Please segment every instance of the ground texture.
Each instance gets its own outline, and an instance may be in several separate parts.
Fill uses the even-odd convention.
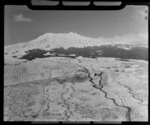
[[[32,61],[26,61],[22,62],[18,60],[11,60],[14,63],[10,63],[9,58],[4,60],[7,65],[4,66],[4,120],[7,121],[147,121],[148,119],[148,61],[133,60],[125,61],[120,61],[114,58],[98,58],[94,59],[79,57],[75,59],[62,57],[52,57],[50,58],[38,59],[38,58]]]

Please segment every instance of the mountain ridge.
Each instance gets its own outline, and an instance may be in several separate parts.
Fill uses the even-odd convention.
[[[5,52],[13,51],[19,49],[25,50],[37,48],[46,49],[46,50],[63,47],[64,48],[66,49],[70,47],[76,47],[81,48],[79,47],[93,46],[110,45],[120,44],[126,48],[126,44],[129,44],[129,47],[131,44],[131,48],[133,46],[141,46],[148,47],[144,45],[147,42],[143,42],[143,46],[141,41],[141,43],[140,44],[138,40],[136,44],[136,39],[133,38],[133,36],[131,36],[127,39],[126,37],[128,36],[123,36],[124,39],[122,41],[121,37],[115,37],[111,39],[109,38],[110,39],[99,37],[101,38],[92,38],[84,36],[81,35],[73,32],[68,32],[70,33],[45,33],[39,36],[32,40],[25,42],[13,44],[5,46]],[[140,38],[142,39],[141,36]]]

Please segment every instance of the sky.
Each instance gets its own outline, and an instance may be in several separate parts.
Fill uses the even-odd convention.
[[[5,7],[4,28],[4,45],[8,45],[32,40],[45,33],[65,33],[74,32],[84,36],[95,38],[101,38],[99,37],[108,38],[122,36],[134,35],[143,34],[148,34],[148,21],[146,18],[148,14],[146,12],[149,8],[145,6],[126,6],[123,10],[109,11],[62,11],[55,10],[57,11],[48,10],[50,11],[42,10],[31,10],[27,7],[26,6],[22,6],[6,5]]]

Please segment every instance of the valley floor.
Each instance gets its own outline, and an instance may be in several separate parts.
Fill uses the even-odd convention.
[[[53,58],[36,59],[32,61],[23,62],[19,64],[11,63],[9,61],[5,60],[8,65],[4,65],[4,120],[7,121],[80,121],[92,121],[105,122],[112,121],[116,122],[127,121],[148,121],[148,62],[140,60],[120,61],[114,58],[98,58],[94,59],[79,57],[76,59],[67,58],[63,57],[51,57]]]

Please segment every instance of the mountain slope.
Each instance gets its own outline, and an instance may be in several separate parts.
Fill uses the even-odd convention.
[[[5,63],[8,64],[11,62],[16,63],[29,60],[28,61],[32,60],[36,58],[56,57],[70,57],[72,58],[80,56],[85,57],[91,58],[102,57],[110,57],[128,59],[133,59],[148,60],[148,48],[140,45],[138,40],[136,45],[136,41],[130,42],[129,43],[129,38],[126,44],[125,42],[127,39],[121,40],[123,41],[118,42],[118,40],[114,41],[116,39],[110,39],[98,38],[96,39],[83,36],[79,35],[80,34],[69,32],[71,33],[61,33],[57,34],[53,33],[48,33],[44,34],[33,40],[27,42],[11,45],[5,46]]]
[[[27,42],[21,43],[16,44],[12,45],[5,46],[5,52],[10,53],[8,52],[13,52],[17,50],[19,50],[23,51],[35,48],[39,48],[48,50],[50,49],[62,47],[66,49],[70,47],[76,47],[93,46],[97,46],[109,44],[119,44],[126,45],[124,44],[135,45],[142,46],[142,43],[144,47],[148,42],[146,41],[144,36],[138,35],[137,38],[139,39],[136,39],[136,36],[128,36],[130,37],[125,36],[119,37],[115,37],[110,39],[106,38],[91,38],[83,36],[80,35],[76,33],[71,32],[69,33],[57,33],[59,34],[51,33],[46,33],[40,36],[33,40]],[[139,41],[141,41],[140,43],[139,45]],[[143,42],[142,40],[143,38]],[[123,45],[122,47],[124,47]]]

